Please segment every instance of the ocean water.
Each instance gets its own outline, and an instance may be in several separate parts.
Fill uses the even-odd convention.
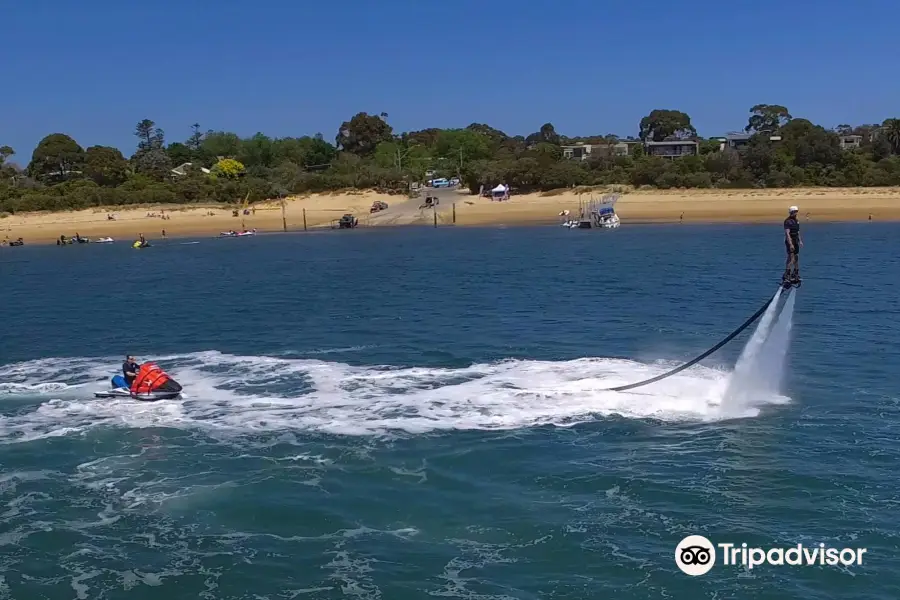
[[[254,598],[491,599],[586,598],[900,598],[898,443],[900,230],[888,224],[804,224],[803,287],[793,294],[790,323],[773,314],[745,380],[759,392],[734,401],[732,371],[754,328],[699,365],[659,383],[617,394],[604,389],[657,374],[710,348],[774,295],[783,265],[781,230],[762,226],[636,226],[598,232],[535,228],[369,230],[235,239],[170,240],[140,251],[123,244],[0,249],[0,550],[0,598]],[[753,547],[865,547],[860,566],[715,566],[708,574],[690,578],[675,567],[675,545],[689,534]],[[158,403],[93,399],[128,353],[157,362],[185,386],[185,399]]]

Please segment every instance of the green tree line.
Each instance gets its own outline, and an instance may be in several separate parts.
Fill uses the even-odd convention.
[[[249,197],[253,201],[282,197],[292,194],[354,188],[374,189],[388,193],[406,193],[412,183],[431,177],[458,177],[474,194],[482,187],[505,183],[520,192],[555,189],[572,186],[621,184],[662,188],[748,188],[810,186],[900,186],[900,119],[890,117],[881,123],[828,129],[802,118],[794,118],[785,106],[761,104],[752,107],[744,130],[750,138],[736,150],[716,138],[700,138],[687,113],[666,109],[654,110],[640,121],[637,137],[619,138],[613,135],[569,137],[558,134],[550,122],[528,136],[509,135],[486,124],[473,123],[466,128],[425,130],[395,133],[386,115],[361,112],[341,124],[332,144],[321,135],[273,138],[261,133],[243,138],[233,132],[202,130],[197,123],[185,141],[166,143],[164,131],[151,120],[142,120],[135,126],[136,151],[127,159],[118,148],[103,146],[82,147],[68,134],[52,133],[40,141],[24,169],[16,160],[19,156],[10,146],[0,146],[0,213],[156,203],[235,203]],[[697,154],[672,159],[652,156],[644,142],[697,141]],[[591,153],[584,159],[567,157],[566,146],[591,145]],[[842,149],[840,140],[842,135],[860,135],[859,148]]]

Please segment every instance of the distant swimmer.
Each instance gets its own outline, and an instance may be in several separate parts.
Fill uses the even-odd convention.
[[[791,206],[789,209],[789,216],[784,221],[785,245],[787,257],[782,281],[783,287],[788,287],[791,285],[799,286],[801,282],[799,270],[799,252],[803,245],[803,243],[800,233],[800,226],[797,218],[798,206]]]

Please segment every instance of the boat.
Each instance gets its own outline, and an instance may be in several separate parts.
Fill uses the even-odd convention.
[[[614,210],[614,205],[618,199],[618,194],[610,194],[602,197],[599,201],[593,199],[586,203],[582,204],[580,211],[580,217],[577,219],[567,219],[562,225],[570,228],[587,229],[597,228],[604,229],[611,229],[618,228],[621,224],[620,219]]]
[[[143,363],[139,369],[134,381],[130,387],[122,375],[112,377],[110,390],[95,393],[95,398],[128,398],[143,401],[154,401],[176,399],[180,397],[183,387],[173,379],[154,362]]]
[[[111,243],[114,241],[113,238],[109,237],[102,237],[95,240],[95,243]]]
[[[606,206],[599,209],[597,223],[600,228],[618,228],[620,225],[620,219],[612,206]]]

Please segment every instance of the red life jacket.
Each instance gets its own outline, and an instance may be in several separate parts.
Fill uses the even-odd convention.
[[[130,389],[132,394],[145,394],[156,390],[164,386],[172,379],[159,367],[154,363],[148,362],[141,365]]]

